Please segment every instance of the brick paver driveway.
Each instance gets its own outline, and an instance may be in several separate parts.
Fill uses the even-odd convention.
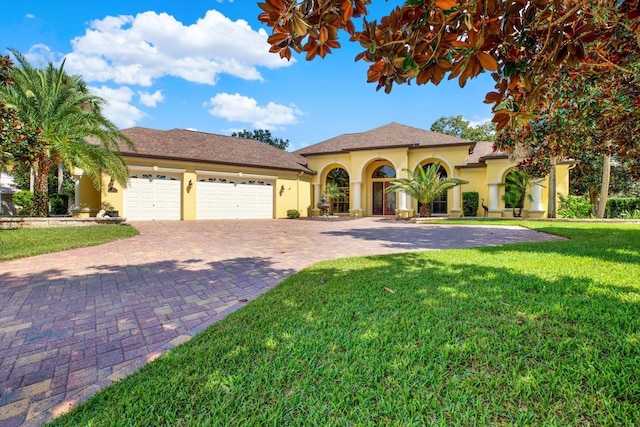
[[[320,221],[298,220],[151,222],[133,224],[142,232],[141,236],[96,247],[73,250],[0,263],[0,426],[38,425],[141,366],[272,287],[284,278],[317,261],[357,255],[394,253],[406,251],[487,245],[555,238],[548,235],[516,227],[426,225],[367,218],[353,221]]]

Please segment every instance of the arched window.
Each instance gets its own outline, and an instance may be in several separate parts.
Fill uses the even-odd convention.
[[[349,197],[350,181],[348,172],[342,168],[333,168],[327,175],[326,184],[335,184],[338,194],[337,196],[329,197],[332,204],[331,211],[334,213],[349,213]]]
[[[375,170],[372,175],[372,178],[394,178],[396,177],[396,173],[394,169],[392,167],[385,165],[386,166],[381,166],[375,169]]]

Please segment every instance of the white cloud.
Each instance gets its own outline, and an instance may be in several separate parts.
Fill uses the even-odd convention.
[[[133,16],[110,16],[91,22],[84,35],[71,40],[73,51],[67,55],[67,65],[70,73],[81,74],[86,81],[112,81],[119,84],[151,86],[154,80],[164,76],[172,76],[196,83],[214,85],[221,74],[228,74],[247,80],[262,80],[258,67],[277,68],[292,64],[268,52],[267,34],[264,29],[255,30],[244,20],[233,21],[215,10],[211,10],[193,24],[187,26],[167,13],[146,12]]]
[[[129,103],[133,100],[134,92],[128,87],[122,86],[116,89],[104,86],[98,87],[89,86],[89,91],[93,94],[103,98],[109,103],[102,109],[105,116],[120,128],[127,128],[135,126],[137,122],[147,115],[143,112]]]
[[[32,46],[30,48],[24,55],[31,65],[35,67],[41,67],[45,66],[49,63],[59,63],[62,59],[61,55],[53,51],[49,46],[40,43]]]
[[[219,93],[208,101],[204,103],[204,107],[208,108],[208,112],[215,117],[223,118],[229,121],[251,123],[254,128],[275,130],[285,125],[291,125],[297,123],[297,117],[303,114],[295,105],[288,106],[271,102],[263,106],[259,106],[257,100],[238,94]]]
[[[161,90],[158,90],[153,93],[146,92],[142,91],[137,91],[140,98],[140,104],[149,107],[156,107],[158,103],[163,101],[164,97]]]
[[[36,15],[29,13],[28,13],[24,16],[28,19],[35,19],[36,17]]]
[[[469,123],[469,124],[471,127],[475,127],[483,125],[489,122],[491,122],[492,118],[482,118],[474,120],[469,120],[465,118]]]

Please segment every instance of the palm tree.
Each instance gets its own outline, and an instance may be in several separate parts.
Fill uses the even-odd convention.
[[[532,200],[531,194],[527,192],[533,184],[537,184],[543,186],[539,183],[543,180],[532,178],[525,170],[514,170],[507,175],[504,184],[506,188],[503,198],[506,207],[511,207],[513,211],[513,217],[522,217],[522,210],[526,199]],[[516,207],[518,210],[516,213]]]
[[[128,175],[126,165],[117,152],[121,142],[133,148],[132,142],[118,131],[117,127],[102,114],[102,107],[107,101],[90,93],[80,76],[66,74],[64,70],[64,60],[58,69],[51,63],[42,69],[34,68],[23,55],[14,49],[10,49],[19,65],[13,71],[14,84],[0,89],[0,102],[17,111],[21,121],[40,130],[39,138],[46,147],[46,155],[28,160],[35,174],[33,216],[44,216],[48,215],[48,177],[51,167],[63,163],[69,171],[79,167],[88,175],[97,190],[102,186],[102,173],[106,173],[122,185],[126,185]]]
[[[346,195],[346,194],[341,187],[339,187],[337,182],[326,183],[324,195],[328,200],[330,205],[331,213],[333,213],[334,202],[340,198]]]
[[[416,173],[404,168],[409,178],[399,178],[392,181],[390,186],[385,191],[388,193],[392,192],[403,191],[417,200],[421,205],[419,214],[422,218],[431,216],[431,208],[430,204],[445,191],[459,185],[468,183],[469,182],[456,178],[441,178],[439,173],[440,165],[440,161],[423,168],[418,166]]]

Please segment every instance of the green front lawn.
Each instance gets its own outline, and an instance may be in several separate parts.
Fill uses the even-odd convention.
[[[303,271],[182,345],[53,422],[53,425],[177,425],[299,426],[318,425],[466,425],[640,425],[640,227],[636,225],[586,224],[530,222],[527,226],[565,236],[570,240],[459,250],[433,251],[400,255],[354,258],[321,263]]]
[[[124,238],[135,236],[140,233],[132,226],[98,225],[96,226],[68,227],[40,228],[31,228],[0,230],[0,261],[54,252],[81,247],[93,246]]]

